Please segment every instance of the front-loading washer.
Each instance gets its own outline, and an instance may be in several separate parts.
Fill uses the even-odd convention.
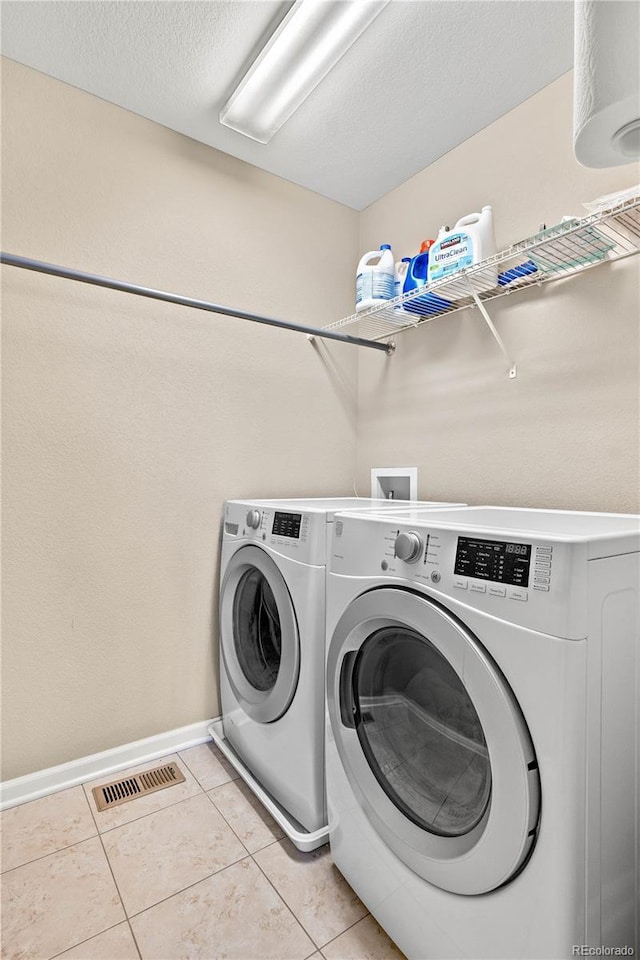
[[[352,498],[269,500],[229,500],[224,507],[219,598],[221,719],[209,727],[212,738],[295,844],[302,850],[310,850],[327,841],[324,749],[325,580],[327,554],[334,514],[341,509],[391,511],[406,509],[407,502]],[[440,503],[422,504],[426,510],[455,506]]]
[[[377,920],[411,960],[455,958],[566,958],[591,955],[635,955],[639,945],[639,870],[638,775],[640,516],[471,507],[429,515],[417,509],[393,516],[344,514],[337,516],[327,583],[327,793],[331,848],[335,864]]]

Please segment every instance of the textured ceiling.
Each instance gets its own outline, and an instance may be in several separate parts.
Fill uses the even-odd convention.
[[[568,0],[393,0],[302,106],[266,146],[254,142],[218,124],[219,109],[290,4],[263,0],[180,0],[2,0],[2,54],[358,210],[362,209],[569,70],[573,59],[573,4]]]

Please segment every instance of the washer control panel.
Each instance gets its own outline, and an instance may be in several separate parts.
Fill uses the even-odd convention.
[[[528,587],[532,545],[528,543],[521,543],[480,539],[464,536],[458,536],[454,568],[454,575],[469,577],[517,586]]]
[[[396,518],[367,518],[344,514],[334,533],[330,561],[330,572],[348,577],[375,578],[381,582],[393,579],[428,587],[443,598],[450,597],[492,615],[561,636],[578,637],[585,628],[587,552],[585,542],[571,540],[567,537],[548,537],[503,529],[492,531],[439,523],[435,511],[433,522],[400,521]]]
[[[475,593],[486,593],[490,596],[528,602],[530,589],[545,592],[551,591],[553,550],[552,545],[498,541],[483,541],[459,537],[455,556],[453,587],[458,590],[468,590]]]

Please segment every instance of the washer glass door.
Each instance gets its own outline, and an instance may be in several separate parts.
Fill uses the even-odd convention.
[[[359,804],[379,835],[403,862],[420,876],[443,889],[467,895],[485,893],[507,882],[524,866],[535,842],[540,805],[540,782],[533,745],[523,715],[502,672],[477,637],[449,611],[426,596],[396,588],[378,588],[358,596],[339,619],[329,647],[327,666],[327,702],[332,731],[342,766]]]
[[[365,641],[356,659],[352,680],[356,705],[355,726],[362,749],[379,784],[394,804],[414,823],[438,836],[453,837],[464,836],[480,823],[487,809],[491,793],[491,770],[486,742],[478,715],[462,681],[451,665],[429,640],[406,627],[388,627],[375,632]]]
[[[266,723],[276,720],[286,712],[293,697],[298,681],[300,662],[298,627],[292,600],[284,579],[274,560],[260,547],[249,545],[238,550],[229,561],[221,588],[220,611],[220,640],[223,663],[229,682],[238,701],[247,714],[257,722]]]

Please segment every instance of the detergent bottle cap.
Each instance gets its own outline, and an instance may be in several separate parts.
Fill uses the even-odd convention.
[[[389,244],[381,244],[380,249],[383,250],[389,250],[391,249],[391,245]]]
[[[403,257],[401,261],[401,262],[405,263],[406,262],[411,262],[411,258],[409,257]]]
[[[423,253],[429,250],[433,246],[435,242],[433,239],[429,239],[422,242],[420,250],[420,253]]]

